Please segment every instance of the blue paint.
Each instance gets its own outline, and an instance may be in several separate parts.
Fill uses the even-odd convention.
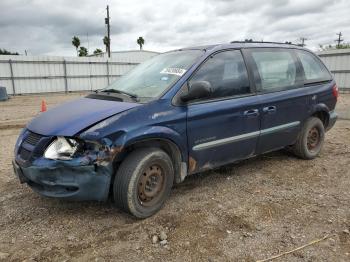
[[[82,98],[62,104],[41,114],[28,123],[27,128],[35,133],[50,136],[73,136],[83,129],[111,116],[119,113],[139,105],[140,104],[132,103],[111,101],[86,98]]]
[[[304,86],[303,70],[297,72],[298,82],[296,88],[277,92],[263,93],[259,91],[260,80],[256,69],[249,56],[249,48],[269,48],[282,47],[292,51],[301,48],[289,45],[258,44],[250,43],[234,43],[232,44],[199,47],[205,51],[186,71],[186,73],[159,97],[144,103],[136,102],[123,102],[94,98],[83,98],[66,103],[41,114],[30,122],[20,135],[15,148],[15,163],[28,180],[31,187],[42,195],[72,199],[90,199],[103,200],[107,198],[110,182],[115,172],[113,161],[123,160],[129,146],[142,141],[157,139],[176,145],[181,155],[181,162],[187,165],[187,175],[285,147],[294,143],[305,120],[316,112],[324,112],[329,118],[327,129],[333,126],[337,117],[334,111],[336,100],[332,92],[335,81],[331,80]],[[226,49],[241,49],[249,73],[251,93],[241,97],[233,97],[189,104],[179,104],[177,97],[179,92],[186,89],[186,83],[196,70],[215,53]],[[48,160],[43,157],[43,151],[55,136],[74,137],[82,141],[94,142],[105,148],[103,152],[88,151],[68,161]],[[41,136],[39,144],[44,146],[40,149],[22,142],[32,132]],[[31,152],[29,159],[23,160],[19,151],[23,147]],[[77,189],[65,193],[63,185]],[[168,76],[160,76],[162,81],[168,81]],[[195,163],[190,164],[190,157]],[[256,110],[250,115],[250,110]]]

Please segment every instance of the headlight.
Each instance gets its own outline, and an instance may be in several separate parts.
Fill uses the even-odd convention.
[[[57,159],[62,160],[68,160],[72,159],[72,157],[76,152],[78,149],[78,145],[79,145],[77,141],[73,139],[62,137],[57,137],[57,139],[52,142],[45,151],[44,156],[45,158],[57,160]]]

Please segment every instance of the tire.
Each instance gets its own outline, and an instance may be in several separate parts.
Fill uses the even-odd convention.
[[[309,160],[314,158],[318,156],[321,150],[324,143],[325,132],[324,127],[322,121],[318,118],[314,117],[310,117],[305,123],[301,131],[300,132],[296,142],[292,147],[292,152],[297,156],[303,159]]]
[[[113,185],[113,195],[116,206],[129,213],[138,218],[146,218],[152,216],[160,210],[170,194],[174,179],[174,170],[172,162],[169,156],[164,151],[157,148],[140,148],[130,153],[120,165],[115,177]]]

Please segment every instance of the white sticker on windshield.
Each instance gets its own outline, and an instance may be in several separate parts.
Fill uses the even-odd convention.
[[[164,74],[169,74],[181,76],[186,72],[186,70],[181,68],[165,68],[159,73]]]

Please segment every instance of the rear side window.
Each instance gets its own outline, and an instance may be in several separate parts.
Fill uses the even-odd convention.
[[[189,82],[190,86],[193,82],[200,81],[208,81],[211,85],[213,92],[209,99],[213,99],[218,98],[242,95],[250,93],[250,89],[249,80],[247,72],[241,52],[238,50],[232,50],[230,51],[224,51],[216,54],[209,58],[199,69],[193,76]]]
[[[303,67],[306,83],[310,83],[324,81],[331,80],[332,78],[325,66],[312,54],[306,51],[300,50],[296,50],[297,53]]]
[[[260,77],[261,87],[261,91],[266,92],[272,92],[296,87],[297,79],[297,69],[296,62],[291,52],[287,50],[270,50],[259,49],[251,51],[251,56],[257,67],[258,72]]]

